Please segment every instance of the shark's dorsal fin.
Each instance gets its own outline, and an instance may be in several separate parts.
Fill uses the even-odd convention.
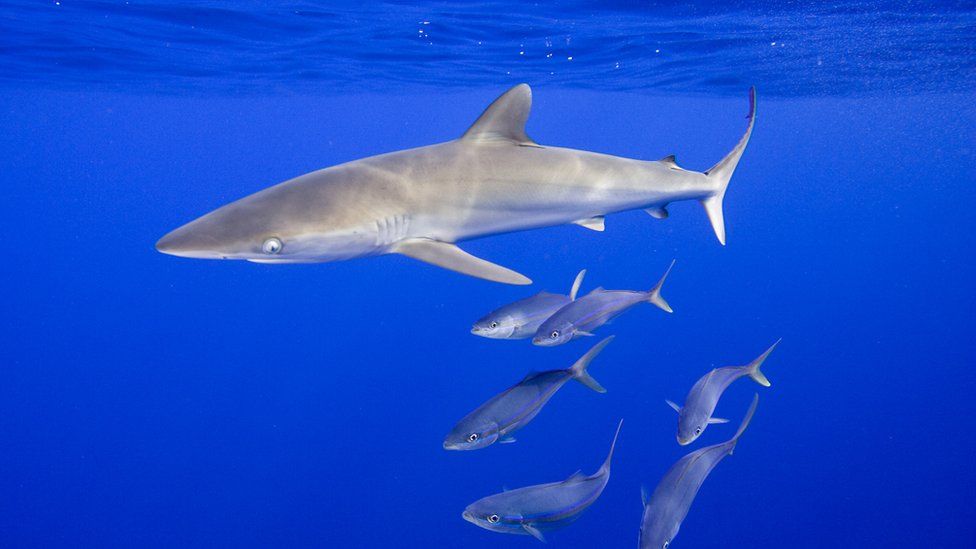
[[[508,142],[524,146],[539,146],[528,137],[525,131],[525,127],[531,108],[531,88],[526,84],[519,84],[509,90],[494,101],[488,107],[460,139],[464,141],[489,143]]]

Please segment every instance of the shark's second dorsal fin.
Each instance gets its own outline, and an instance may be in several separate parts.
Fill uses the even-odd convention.
[[[677,164],[675,155],[672,154],[662,158],[659,162],[663,164],[671,169],[685,171]]]
[[[494,101],[462,136],[460,140],[475,142],[509,142],[524,146],[539,146],[529,138],[525,132],[525,127],[531,108],[531,88],[526,84],[519,84],[509,90]]]

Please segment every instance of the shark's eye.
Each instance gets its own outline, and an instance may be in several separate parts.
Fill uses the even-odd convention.
[[[479,436],[477,433],[471,433],[467,438],[468,443],[469,442],[474,442],[478,440]]]
[[[553,331],[550,335],[550,336],[552,339],[556,339],[559,337],[560,333],[559,331]]]
[[[282,243],[278,238],[272,237],[264,241],[262,246],[262,250],[265,254],[272,255],[277,254],[282,248]]]
[[[487,521],[490,523],[494,524],[499,522],[500,518],[497,514],[487,515]]]
[[[669,545],[669,541],[665,541],[663,544],[663,549],[668,549]]]
[[[498,327],[498,323],[496,322],[491,322],[489,327],[493,329]]]
[[[697,427],[695,431],[696,436],[697,435],[700,435],[702,431],[702,429],[701,427]]]

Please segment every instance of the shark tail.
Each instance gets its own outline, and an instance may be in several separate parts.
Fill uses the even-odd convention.
[[[729,455],[733,453],[735,447],[739,439],[748,426],[754,414],[758,404],[759,397],[758,393],[756,393],[749,408],[736,433],[726,444],[730,444]]]
[[[736,167],[748,143],[754,126],[756,109],[756,98],[755,87],[749,89],[750,109],[747,117],[749,121],[747,129],[734,149],[727,154],[724,158],[704,173],[714,184],[713,190],[700,200],[705,210],[717,238],[723,246],[726,242],[723,208],[723,203],[729,182]]]
[[[769,387],[771,384],[764,374],[762,372],[760,368],[763,363],[781,341],[782,339],[778,340],[761,355],[746,366],[749,377],[757,383],[765,387]]]
[[[663,310],[669,313],[673,313],[673,309],[671,307],[661,294],[662,287],[665,281],[672,269],[675,263],[673,259],[667,270],[657,283],[647,294],[647,301],[653,304]]]
[[[576,362],[570,369],[574,379],[589,388],[599,393],[605,393],[606,389],[601,386],[594,378],[590,376],[587,369],[590,363],[602,350],[607,345],[613,340],[614,336],[609,336],[601,341],[580,358]]]

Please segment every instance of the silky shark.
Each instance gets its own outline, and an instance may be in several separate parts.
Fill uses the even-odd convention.
[[[642,208],[655,218],[666,218],[668,203],[695,199],[702,203],[719,242],[725,243],[723,201],[730,178],[750,138],[755,118],[755,90],[751,88],[747,130],[733,150],[705,173],[679,168],[673,155],[658,161],[644,161],[579,150],[539,145],[529,138],[524,128],[531,108],[531,88],[520,83],[495,100],[459,139],[429,146],[383,154],[311,172],[263,190],[219,208],[165,235],[155,246],[162,253],[193,258],[242,259],[260,263],[317,263],[396,253],[471,276],[509,284],[531,284],[531,280],[520,273],[466,253],[455,243],[496,234],[573,223],[602,232],[605,215]]]

